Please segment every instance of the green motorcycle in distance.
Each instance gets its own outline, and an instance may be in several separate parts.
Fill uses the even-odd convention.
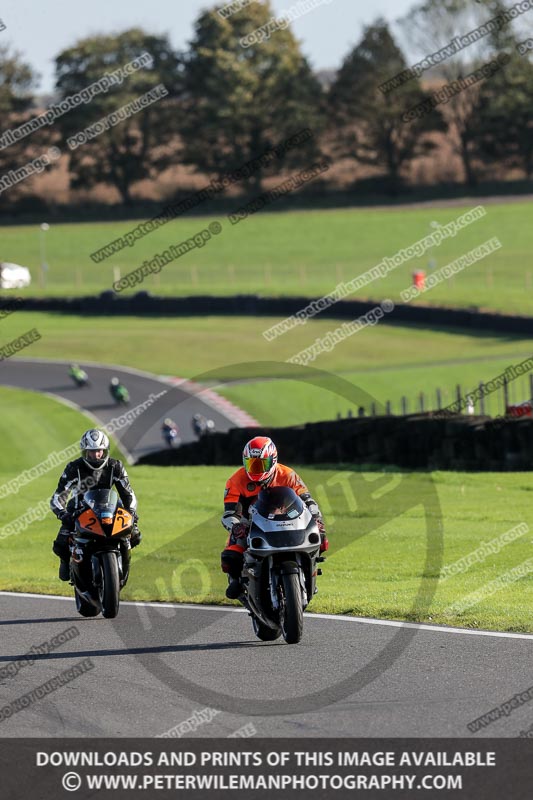
[[[72,364],[69,369],[69,375],[77,386],[81,387],[85,386],[89,384],[89,379],[87,373],[81,368],[76,364]]]
[[[130,400],[129,392],[125,386],[120,383],[119,379],[115,377],[111,379],[109,389],[112,397],[117,404],[128,404]]]

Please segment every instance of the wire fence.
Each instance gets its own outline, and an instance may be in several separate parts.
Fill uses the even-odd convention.
[[[469,394],[471,387],[466,392],[460,384],[456,384],[454,401],[462,407],[461,414],[495,417],[504,416],[513,418],[533,417],[533,374],[519,379],[503,381],[503,385],[496,391],[488,392],[483,381],[478,384],[477,398]],[[357,412],[357,416],[379,416],[404,415],[444,411],[449,407],[449,391],[437,387],[433,392],[421,391],[414,397],[401,396],[399,400],[394,401],[388,400],[382,405],[374,401],[368,407],[360,406]],[[348,410],[347,417],[354,417],[354,411]],[[342,418],[339,412],[338,418]]]

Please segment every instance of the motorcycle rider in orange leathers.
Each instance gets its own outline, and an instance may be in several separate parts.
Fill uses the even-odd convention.
[[[261,489],[266,487],[285,486],[292,488],[302,499],[316,519],[321,536],[320,552],[327,550],[329,545],[319,508],[305,484],[297,473],[289,467],[277,462],[277,448],[269,437],[257,436],[246,444],[243,451],[243,465],[227,481],[224,494],[224,511],[221,521],[229,534],[225,548],[221,554],[221,565],[223,572],[228,573],[230,580],[225,595],[230,599],[237,599],[241,593],[241,574],[249,524],[249,509],[256,499]]]

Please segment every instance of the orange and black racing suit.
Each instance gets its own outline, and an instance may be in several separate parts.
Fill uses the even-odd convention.
[[[232,579],[239,579],[243,564],[243,554],[246,549],[246,526],[238,523],[248,522],[250,506],[254,503],[263,485],[251,481],[243,467],[240,467],[227,481],[224,494],[224,511],[221,522],[230,535],[221,554],[221,566],[223,571],[229,574]],[[317,504],[312,498],[306,485],[297,473],[287,466],[277,463],[274,475],[268,484],[269,487],[284,486],[290,487],[298,494],[308,507],[313,516],[322,523],[322,518]],[[320,549],[327,549],[327,545]]]

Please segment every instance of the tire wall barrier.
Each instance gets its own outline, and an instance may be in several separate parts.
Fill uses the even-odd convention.
[[[181,297],[158,297],[142,291],[130,296],[118,296],[110,289],[98,295],[72,298],[24,298],[21,307],[29,311],[49,311],[75,314],[113,316],[121,315],[188,316],[204,315],[243,316],[269,316],[283,319],[306,307],[314,298],[298,297],[275,298],[250,295],[239,295],[224,297],[201,296]],[[397,323],[414,323],[426,326],[435,326],[519,334],[533,337],[533,317],[483,312],[470,309],[457,309],[399,304],[382,320],[382,324],[391,321]],[[377,301],[342,300],[319,313],[318,319],[354,319],[365,314],[375,307]],[[8,294],[0,297],[0,305],[14,297]]]
[[[196,442],[183,445],[178,449],[162,451],[143,456],[138,463],[157,465],[218,465],[239,466],[242,449],[247,440],[258,434],[271,436],[277,445],[281,462],[300,464],[386,465],[406,469],[477,471],[523,471],[531,469],[533,458],[533,418],[508,419],[468,416],[458,416],[445,419],[428,414],[420,415],[357,418],[308,424],[302,426],[282,428],[237,428],[224,433],[215,433]]]

